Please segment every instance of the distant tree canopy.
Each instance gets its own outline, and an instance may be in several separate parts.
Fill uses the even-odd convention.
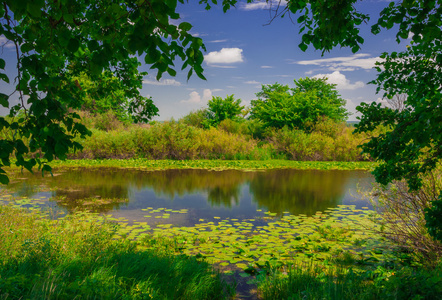
[[[336,85],[327,83],[325,78],[302,78],[298,80],[294,80],[295,84],[294,88],[276,83],[272,85],[263,85],[261,91],[255,95],[259,98],[251,101],[251,118],[261,121],[265,127],[271,127],[280,128],[287,126],[290,128],[298,128],[304,130],[308,130],[321,118],[325,117],[338,122],[345,121],[349,114],[344,107],[346,102],[345,100],[341,98],[336,89]]]
[[[225,99],[218,97],[214,96],[208,103],[208,107],[206,111],[206,122],[205,120],[206,125],[215,127],[225,119],[231,119],[233,120],[238,118],[245,106],[241,106],[241,99],[236,99],[235,101],[234,95],[228,95]]]

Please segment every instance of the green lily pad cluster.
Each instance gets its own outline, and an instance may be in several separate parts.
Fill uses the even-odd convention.
[[[251,170],[277,169],[281,168],[304,169],[329,170],[371,170],[376,165],[371,162],[352,162],[330,161],[301,161],[279,160],[265,160],[261,161],[253,160],[154,160],[139,158],[122,160],[118,159],[92,160],[87,159],[71,160],[57,160],[50,163],[56,169],[68,168],[71,170],[76,167],[101,168],[109,168],[110,167],[128,169],[154,170],[177,169],[209,169],[213,170],[240,169],[244,171]]]
[[[341,206],[322,212],[318,212],[313,216],[284,214],[281,218],[276,218],[274,213],[265,212],[266,216],[262,218],[240,220],[236,219],[226,219],[222,220],[218,217],[214,217],[213,221],[200,220],[201,222],[192,227],[177,227],[172,224],[158,224],[154,227],[146,222],[136,222],[130,226],[124,219],[113,219],[122,225],[117,236],[123,236],[137,240],[140,248],[173,248],[177,254],[193,255],[204,259],[209,262],[221,266],[227,273],[233,269],[240,270],[244,276],[253,275],[259,270],[274,267],[280,267],[292,264],[299,264],[306,261],[327,264],[347,256],[357,257],[358,261],[363,264],[377,263],[386,259],[391,249],[391,245],[375,232],[378,227],[373,221],[372,211],[366,209],[357,209],[353,206]],[[148,217],[155,215],[160,218],[167,217],[175,213],[185,213],[185,210],[177,211],[172,210],[147,208]]]

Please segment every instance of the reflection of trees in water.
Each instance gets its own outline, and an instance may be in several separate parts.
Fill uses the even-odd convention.
[[[253,174],[234,170],[216,171],[212,171],[193,169],[186,170],[167,170],[160,172],[153,172],[145,177],[145,182],[153,189],[156,194],[160,194],[172,199],[176,196],[183,196],[187,194],[205,191],[214,195],[214,199],[218,197],[225,198],[225,197],[220,196],[224,194],[229,199],[224,199],[219,203],[229,203],[233,195],[235,198],[239,198],[239,186],[248,180]]]
[[[50,184],[51,190],[53,190],[55,195],[55,199],[58,205],[65,208],[69,211],[86,209],[95,212],[105,213],[106,212],[119,209],[122,203],[127,203],[129,196],[129,184],[136,176],[125,176],[116,170],[110,169],[111,170],[89,171],[79,171],[69,172],[64,174]]]
[[[335,207],[340,201],[345,193],[344,188],[351,173],[343,171],[304,171],[287,169],[285,170],[273,170],[263,173],[258,173],[250,183],[250,192],[253,196],[254,201],[261,207],[265,208],[272,212],[280,214],[285,211],[289,211],[292,214],[313,214],[317,211],[323,211],[330,207]]]
[[[163,195],[172,200],[175,196],[182,196],[190,194],[203,193],[208,194],[208,202],[213,206],[231,207],[239,204],[241,185],[250,181],[250,192],[253,196],[254,201],[261,207],[280,214],[284,211],[288,211],[293,214],[305,213],[310,214],[336,206],[344,195],[346,183],[353,173],[342,171],[304,171],[287,169],[283,170],[271,170],[263,172],[245,172],[233,170],[219,171],[196,170],[192,169],[185,170],[141,171],[110,169],[92,170],[80,169],[68,172],[56,177],[31,175],[26,181],[12,185],[13,189],[21,195],[29,197],[36,191],[33,187],[44,186],[52,190],[58,204],[66,208],[70,211],[83,207],[99,212],[104,212],[120,208],[123,202],[130,198],[129,191],[134,188],[139,190],[148,188],[153,190],[157,195]]]
[[[98,212],[106,212],[120,207],[122,201],[129,198],[129,191],[131,187],[138,189],[151,188],[158,195],[163,195],[171,199],[177,196],[182,196],[192,193],[207,192],[209,202],[213,205],[230,207],[234,204],[239,204],[240,198],[240,186],[254,174],[234,170],[220,171],[194,170],[195,169],[185,170],[141,171],[110,169],[94,170],[80,169],[67,172],[55,177],[48,176],[44,178],[28,175],[25,182],[17,183],[15,191],[29,197],[37,193],[39,189],[31,188],[43,185],[53,191],[53,195],[59,205],[69,210],[86,208]],[[103,204],[98,199],[95,205],[84,205],[85,202],[90,203],[92,198],[105,199]]]
[[[70,212],[77,210],[88,210],[93,212],[104,213],[113,210],[118,210],[122,203],[128,203],[128,194],[127,187],[119,186],[113,186],[109,187],[101,186],[78,186],[73,189],[58,189],[53,192],[54,198],[58,205],[65,208]]]
[[[235,185],[233,186],[220,186],[209,189],[208,198],[209,203],[210,202],[211,206],[217,206],[232,207],[232,205],[239,205],[240,200],[239,195],[240,194],[239,185]]]

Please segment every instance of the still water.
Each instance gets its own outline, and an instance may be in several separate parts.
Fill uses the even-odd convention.
[[[16,198],[23,197],[39,199],[45,205],[68,213],[80,210],[88,210],[104,214],[112,214],[115,218],[125,217],[129,222],[138,221],[153,223],[170,223],[182,226],[191,226],[201,221],[217,218],[245,219],[262,217],[269,211],[280,216],[286,213],[311,215],[319,211],[323,211],[341,204],[354,205],[358,208],[369,206],[367,202],[360,199],[357,193],[357,187],[368,188],[373,181],[372,175],[364,171],[341,171],[295,170],[289,169],[248,172],[234,170],[218,171],[194,170],[137,171],[116,169],[88,170],[81,169],[44,177],[26,174],[16,177],[8,187],[8,192],[12,193]],[[171,212],[166,220],[154,215],[164,213],[166,209]],[[146,211],[163,210],[146,215]]]

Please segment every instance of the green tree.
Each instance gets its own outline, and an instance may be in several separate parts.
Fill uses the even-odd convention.
[[[233,119],[231,120],[239,119],[239,116],[244,108],[244,106],[241,106],[241,99],[235,99],[233,95],[228,95],[225,99],[218,97],[214,96],[211,100],[208,101],[208,107],[206,111],[206,122],[207,127],[213,126],[216,127],[221,122],[226,119]]]
[[[335,89],[336,85],[327,83],[325,78],[302,78],[295,81],[295,88],[291,88],[287,85],[283,85],[276,83],[272,85],[263,85],[261,91],[256,94],[259,99],[251,101],[251,118],[261,121],[265,127],[271,127],[280,128],[287,126],[290,128],[298,128],[304,130],[308,130],[321,118],[325,117],[338,122],[343,121],[347,118],[348,113],[344,107],[346,102],[338,93]]]
[[[0,94],[0,105],[11,108],[9,118],[0,117],[0,129],[11,130],[15,132],[12,139],[0,139],[0,183],[7,183],[8,179],[2,167],[11,165],[11,156],[15,156],[16,164],[30,170],[37,165],[44,171],[50,171],[50,167],[45,163],[57,157],[63,159],[71,148],[78,149],[82,146],[73,140],[75,136],[84,136],[89,134],[88,130],[80,123],[78,114],[69,112],[69,108],[82,107],[84,92],[76,78],[85,72],[92,82],[102,81],[104,73],[107,79],[114,77],[118,79],[119,84],[116,88],[112,80],[108,83],[114,86],[114,90],[124,90],[128,99],[136,99],[128,108],[131,115],[138,110],[145,111],[142,106],[149,101],[140,101],[141,78],[138,69],[139,63],[134,57],[141,57],[156,72],[158,80],[165,72],[175,77],[174,60],[178,58],[184,61],[182,69],[188,69],[188,79],[194,72],[200,77],[204,79],[202,66],[204,46],[201,39],[188,34],[193,25],[185,22],[178,23],[177,0],[153,0],[147,1],[125,0],[120,1],[108,0],[3,0],[0,6],[0,32],[15,48],[17,60],[16,94],[19,99],[19,104],[10,107],[9,95]],[[42,156],[28,159],[25,154],[41,150]],[[10,78],[4,73],[0,73],[0,79],[9,84]],[[6,63],[5,59],[0,58],[0,69],[4,70]],[[17,117],[18,111],[24,111],[22,119]],[[29,145],[23,142],[23,136],[29,140]]]
[[[397,29],[396,38],[397,43],[404,42],[408,44],[402,52],[382,53],[383,61],[377,63],[378,77],[372,82],[378,86],[378,91],[384,90],[384,97],[390,99],[398,95],[407,95],[404,110],[394,110],[383,107],[379,104],[363,104],[356,109],[363,114],[355,132],[367,132],[382,124],[392,127],[391,131],[373,138],[362,147],[364,152],[368,153],[380,163],[373,173],[377,181],[384,184],[397,180],[406,179],[411,190],[417,190],[422,186],[421,175],[436,168],[442,157],[442,0],[405,0],[389,3],[381,12],[375,24],[370,29],[375,36],[383,29]],[[284,8],[277,10],[280,15],[300,13],[297,22],[301,25],[302,41],[299,46],[304,52],[310,45],[325,52],[337,46],[350,47],[353,52],[357,52],[364,41],[360,34],[360,27],[370,19],[369,15],[357,11],[355,4],[357,0],[343,1],[303,1],[289,0]],[[427,226],[433,237],[442,241],[442,193],[438,200],[433,202],[433,208],[426,210]]]
[[[134,78],[133,89],[126,89],[121,81],[109,71],[105,71],[97,80],[93,81],[84,72],[74,78],[78,83],[79,88],[84,93],[78,103],[80,109],[95,114],[102,114],[111,111],[121,120],[130,120],[136,122],[147,122],[158,114],[158,109],[154,104],[152,98],[143,97],[137,91],[141,86],[141,74]],[[63,104],[69,105],[68,102]]]

